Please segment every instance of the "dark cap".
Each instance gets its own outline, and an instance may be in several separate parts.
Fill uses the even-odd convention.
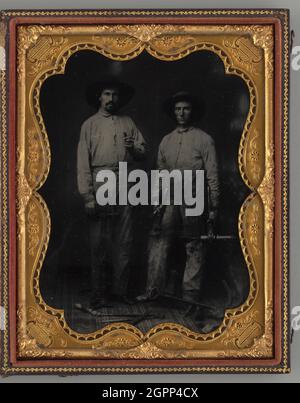
[[[204,106],[203,102],[200,101],[199,98],[187,91],[181,91],[176,93],[165,101],[163,107],[165,112],[173,119],[175,119],[174,110],[175,104],[179,102],[188,102],[191,104],[192,108],[192,119],[195,120],[199,118],[203,115],[204,111]]]

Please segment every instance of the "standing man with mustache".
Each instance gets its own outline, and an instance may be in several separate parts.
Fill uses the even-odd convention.
[[[129,302],[128,295],[128,283],[130,272],[130,265],[133,236],[133,214],[131,206],[99,206],[96,201],[96,193],[101,183],[96,182],[97,173],[102,170],[110,170],[118,174],[119,162],[127,162],[129,170],[133,168],[138,160],[144,159],[145,153],[145,142],[142,135],[131,118],[127,116],[119,114],[119,109],[131,100],[135,91],[132,87],[114,80],[110,80],[105,82],[94,84],[88,100],[98,108],[98,112],[85,121],[82,125],[77,157],[77,174],[79,191],[84,201],[86,213],[88,217],[91,252],[91,268],[92,292],[89,309],[94,310],[109,305],[109,298],[113,296],[125,302]],[[110,281],[109,276],[112,268],[112,283],[111,290],[109,290]]]

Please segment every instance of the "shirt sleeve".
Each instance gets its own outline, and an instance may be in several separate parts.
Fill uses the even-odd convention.
[[[81,194],[84,199],[85,203],[90,203],[95,201],[93,185],[93,181],[91,168],[90,163],[90,146],[88,125],[85,122],[82,126],[80,136],[77,153],[77,180],[79,193]]]
[[[216,151],[214,142],[212,138],[209,138],[206,145],[203,149],[203,157],[206,174],[208,186],[209,206],[209,211],[217,211],[219,204],[219,194],[220,196],[219,184],[218,165]]]
[[[165,193],[168,189],[162,189],[162,181],[160,180],[158,175],[155,175],[154,180],[153,187],[151,187],[152,194],[151,197],[152,202],[156,205],[158,205],[162,200],[162,195],[164,190]],[[165,170],[166,168],[166,160],[164,152],[165,146],[165,137],[161,142],[159,146],[156,164],[156,167],[158,171]]]
[[[163,139],[160,144],[159,147],[157,159],[157,169],[162,170],[162,169],[166,169],[166,160],[164,151],[165,145],[165,139]]]
[[[144,138],[140,131],[135,124],[132,119],[130,119],[132,127],[133,139],[134,139],[133,152],[134,158],[139,159],[145,158],[144,157],[146,153],[146,143]]]

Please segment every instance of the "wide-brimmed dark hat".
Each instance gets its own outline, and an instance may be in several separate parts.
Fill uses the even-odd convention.
[[[199,99],[200,98],[196,96],[187,91],[181,91],[176,93],[171,97],[169,98],[164,102],[163,107],[164,111],[173,119],[175,119],[174,108],[176,103],[185,101],[190,103],[192,107],[192,119],[195,120],[199,119],[203,115],[204,111],[204,105],[203,101]]]
[[[109,78],[101,81],[96,81],[89,85],[86,94],[88,103],[94,107],[98,108],[100,104],[99,99],[101,94],[104,89],[112,89],[110,88],[118,89],[119,93],[119,107],[126,105],[132,98],[135,92],[133,88],[129,85],[119,81],[113,78]]]

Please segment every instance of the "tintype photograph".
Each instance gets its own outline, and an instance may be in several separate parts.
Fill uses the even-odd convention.
[[[288,73],[289,13],[285,10],[194,10],[187,14],[181,11],[99,11],[44,13],[42,23],[39,12],[2,12],[7,70],[1,72],[1,183],[2,187],[1,300],[7,319],[2,342],[1,368],[7,373],[51,370],[55,373],[200,372],[289,372],[288,327]]]
[[[181,60],[171,63],[158,60],[145,53],[130,61],[124,62],[113,61],[95,52],[83,51],[75,54],[68,61],[64,75],[52,77],[45,81],[41,90],[41,109],[51,145],[52,162],[49,176],[41,191],[51,214],[52,232],[40,280],[42,294],[48,304],[64,310],[70,327],[80,332],[91,332],[113,321],[133,323],[145,333],[160,322],[176,322],[198,332],[210,332],[222,322],[225,310],[243,304],[249,291],[249,278],[238,237],[238,214],[248,192],[239,172],[237,156],[239,144],[249,109],[249,90],[240,77],[226,76],[222,60],[212,52],[206,51],[192,54]],[[97,173],[110,169],[120,179],[119,162],[127,162],[128,172],[138,168],[147,174],[149,191],[152,170],[190,170],[194,177],[197,170],[204,170],[204,195],[194,194],[196,204],[204,200],[204,208],[193,216],[187,216],[184,203],[175,205],[171,194],[169,205],[151,205],[150,197],[140,195],[135,205],[99,205],[95,196],[102,183],[96,182]],[[160,183],[162,193],[166,183]]]

